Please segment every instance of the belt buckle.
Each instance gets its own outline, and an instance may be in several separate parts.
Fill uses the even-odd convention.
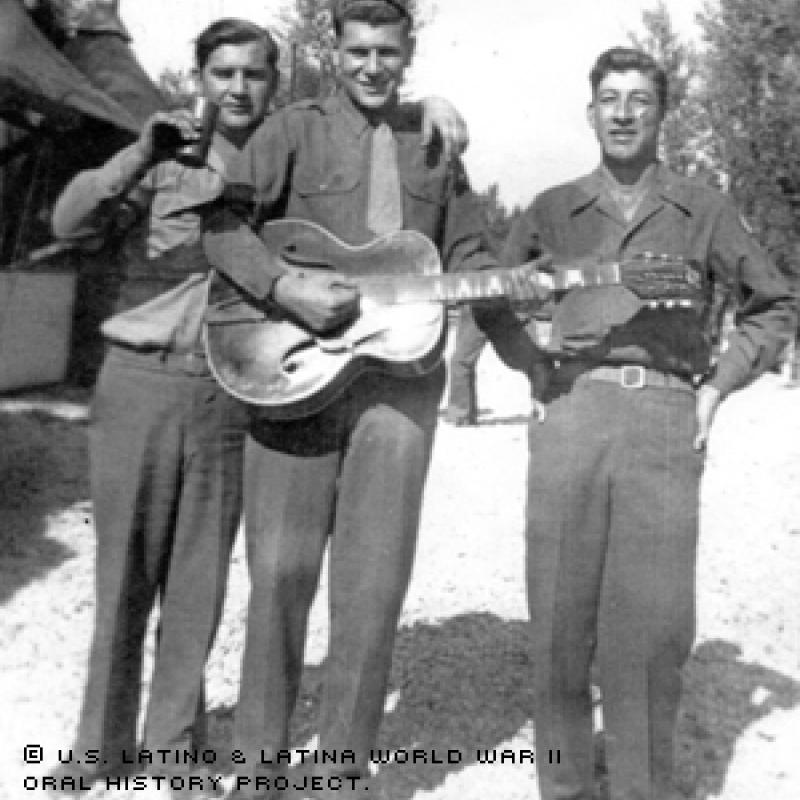
[[[621,367],[620,384],[624,389],[640,389],[646,387],[646,368],[640,365],[626,365]]]

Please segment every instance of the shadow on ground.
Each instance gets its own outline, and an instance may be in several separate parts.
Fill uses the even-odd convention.
[[[60,413],[65,406],[72,409],[83,404],[74,402],[75,398],[85,399],[85,392],[58,389],[34,395],[5,395],[0,398],[0,540],[0,604],[7,602],[19,589],[44,576],[72,555],[72,551],[62,543],[47,537],[48,517],[85,502],[88,511],[88,485],[85,417]],[[70,399],[65,405],[64,396]]]
[[[800,705],[800,683],[774,670],[741,660],[741,651],[737,645],[723,640],[711,640],[698,645],[685,670],[683,712],[679,721],[677,763],[678,783],[685,795],[696,800],[705,800],[721,795],[738,740],[751,725],[778,709],[791,709]]]
[[[508,621],[489,613],[468,613],[433,623],[418,623],[400,629],[395,647],[388,705],[374,755],[377,762],[393,751],[391,762],[380,767],[380,781],[393,800],[409,800],[419,791],[429,791],[443,783],[448,775],[476,763],[479,751],[493,751],[515,736],[530,722],[533,700],[527,624],[521,621]],[[307,748],[315,733],[325,664],[305,667],[297,709],[292,722],[292,745]],[[221,772],[232,771],[228,755],[231,751],[234,709],[221,706],[208,714],[209,745],[219,752]],[[428,763],[406,763],[406,753],[415,750],[426,753]],[[533,749],[532,740],[514,746]],[[444,763],[431,763],[435,759]]]

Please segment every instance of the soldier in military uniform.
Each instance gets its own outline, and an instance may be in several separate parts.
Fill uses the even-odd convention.
[[[442,364],[413,380],[371,372],[359,377],[324,409],[301,419],[278,422],[258,418],[251,428],[245,454],[245,524],[252,587],[234,744],[243,756],[234,796],[241,798],[274,798],[280,790],[280,752],[288,747],[289,720],[297,698],[309,610],[316,591],[325,549],[329,544],[331,629],[319,730],[320,749],[340,758],[314,768],[298,798],[370,800],[381,795],[369,782],[368,763],[382,715],[395,632],[414,557],[422,497],[444,381]],[[418,106],[399,102],[398,90],[413,51],[412,22],[405,0],[336,0],[332,9],[339,56],[339,89],[331,98],[295,105],[265,121],[228,173],[227,199],[242,210],[221,214],[206,235],[206,251],[213,265],[247,287],[249,294],[286,312],[317,332],[345,325],[358,313],[359,293],[348,276],[318,269],[289,274],[267,255],[253,232],[266,220],[282,216],[314,222],[350,245],[364,245],[382,234],[403,229],[420,231],[434,242],[447,269],[478,269],[495,264],[486,247],[482,211],[459,161],[449,162],[436,141],[425,145]],[[492,341],[511,365],[525,369],[537,352],[512,312],[505,306],[477,317],[504,341]]]
[[[648,56],[634,49],[616,48],[600,55],[592,71],[588,118],[601,147],[601,164],[593,173],[541,193],[514,226],[503,255],[513,265],[547,251],[556,262],[589,263],[629,260],[646,251],[660,256],[646,263],[658,285],[658,272],[683,267],[691,306],[667,303],[652,308],[623,285],[571,289],[555,307],[548,349],[552,364],[543,417],[531,423],[527,531],[527,585],[535,654],[535,726],[539,788],[543,800],[591,800],[594,768],[590,666],[596,655],[601,679],[610,798],[616,800],[671,800],[677,796],[672,781],[673,734],[681,689],[681,669],[693,644],[695,558],[698,530],[698,490],[710,425],[721,400],[771,366],[793,329],[794,304],[785,282],[744,228],[730,201],[714,190],[674,174],[657,160],[658,137],[666,106],[666,73]],[[711,368],[708,300],[717,282],[735,289],[742,303],[738,327],[716,365]]]

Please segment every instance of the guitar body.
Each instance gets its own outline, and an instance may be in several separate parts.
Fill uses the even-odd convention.
[[[351,382],[366,371],[377,370],[403,379],[427,374],[439,364],[445,346],[446,310],[442,302],[383,303],[379,292],[369,293],[369,284],[384,277],[389,281],[411,275],[432,276],[442,272],[438,252],[430,240],[415,231],[398,231],[361,246],[348,245],[312,223],[296,220],[280,220],[267,223],[259,234],[269,252],[282,255],[288,270],[335,270],[355,280],[365,279],[360,316],[342,329],[320,335],[307,329],[277,309],[265,310],[249,303],[227,279],[215,274],[210,287],[211,304],[205,330],[205,346],[211,370],[224,389],[245,402],[260,407],[263,417],[288,420],[315,414],[337,397]]]
[[[644,253],[622,262],[559,266],[535,261],[510,270],[488,269],[443,275],[438,252],[432,242],[420,233],[406,230],[388,234],[362,246],[349,246],[319,226],[303,220],[284,219],[265,224],[260,233],[266,252],[281,259],[287,271],[329,270],[342,274],[360,289],[360,316],[339,330],[318,335],[280,310],[252,302],[226,278],[215,274],[211,280],[205,328],[205,345],[211,370],[224,389],[244,402],[260,407],[265,418],[292,419],[318,413],[363,372],[376,369],[403,379],[429,373],[441,361],[446,335],[446,303],[503,297],[529,299],[596,285],[623,284],[637,295],[642,307],[694,309],[697,314],[705,305],[702,273],[686,259]]]

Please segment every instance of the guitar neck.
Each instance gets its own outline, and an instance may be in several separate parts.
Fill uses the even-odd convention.
[[[580,286],[616,284],[621,282],[619,264],[610,263],[573,268],[566,266],[551,266],[547,272],[540,272],[527,265],[511,269],[496,268],[477,271],[430,275],[383,275],[377,274],[355,277],[354,281],[363,295],[382,305],[437,301],[449,303],[468,302],[494,298],[525,299],[530,298],[530,291],[521,288],[533,284],[546,291],[557,292]]]

